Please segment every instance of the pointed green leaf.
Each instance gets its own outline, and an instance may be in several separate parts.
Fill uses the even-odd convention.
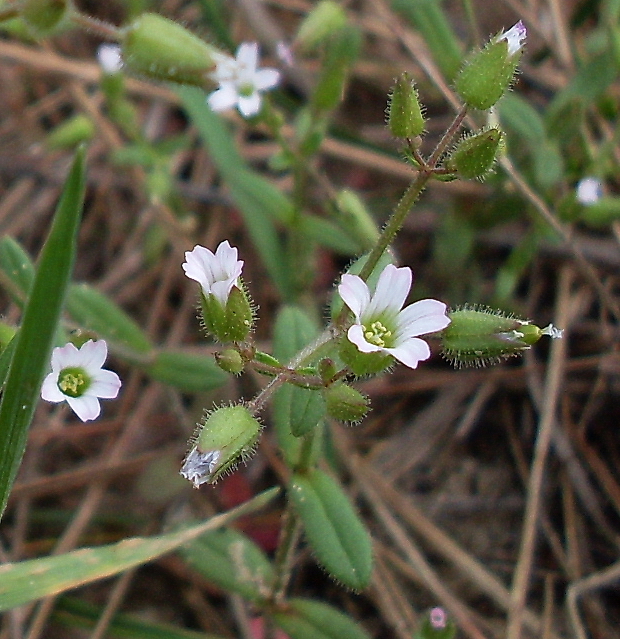
[[[24,313],[0,407],[0,517],[4,511],[10,490],[18,470],[25,449],[29,427],[38,401],[41,385],[49,366],[51,350],[59,321],[66,292],[71,276],[76,249],[77,232],[81,215],[84,194],[85,172],[84,150],[80,149],[77,153],[57,207],[51,229],[41,253],[35,277]]]
[[[77,550],[66,554],[0,565],[0,612],[47,596],[56,595],[67,590],[122,572],[155,559],[209,531],[220,527],[241,516],[255,511],[269,503],[278,493],[280,489],[274,488],[264,492],[231,511],[213,517],[202,524],[160,536],[130,538],[114,544]]]
[[[19,243],[11,237],[6,236],[0,239],[0,282],[10,295],[14,302],[22,308],[32,285],[35,275],[35,269],[30,257]]]
[[[306,599],[297,598],[289,601],[287,609],[273,614],[274,622],[293,639],[371,639],[367,632],[349,617],[331,606],[322,602]]]
[[[372,544],[368,533],[343,490],[335,480],[320,470],[314,469],[307,473],[297,473],[292,476],[289,486],[289,495],[302,520],[308,540],[319,562],[333,578],[357,592],[368,586],[372,570]]]

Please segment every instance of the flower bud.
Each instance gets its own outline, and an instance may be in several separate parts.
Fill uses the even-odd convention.
[[[146,12],[124,29],[122,44],[122,58],[127,68],[151,78],[184,84],[190,84],[203,87],[210,82],[208,77],[215,67],[215,57],[219,54],[215,49],[180,25],[157,14]]]
[[[502,132],[496,128],[492,128],[460,140],[455,150],[447,161],[446,166],[451,172],[455,172],[463,179],[483,179],[492,167],[502,146],[503,138]]]
[[[242,341],[247,337],[253,326],[253,313],[251,304],[245,290],[233,285],[225,305],[213,294],[206,295],[201,291],[201,298],[202,318],[205,329],[221,342]]]
[[[323,358],[318,362],[317,369],[318,374],[323,382],[326,383],[330,380],[335,376],[337,372],[337,368],[335,363],[333,359],[329,358]]]
[[[483,50],[476,52],[468,58],[456,78],[455,83],[456,90],[467,106],[483,110],[491,108],[503,95],[511,83],[521,56],[522,42],[526,36],[526,29],[520,21],[507,32],[495,37]]]
[[[369,405],[368,397],[352,387],[343,383],[333,384],[324,390],[324,395],[326,406],[327,414],[336,419],[345,422],[358,422],[365,417],[368,411]]]
[[[252,454],[261,431],[261,425],[244,405],[220,407],[207,416],[203,424],[198,426],[198,430],[191,442],[192,446],[184,461],[180,474],[193,483],[197,489],[201,484],[215,482],[224,474],[234,469],[240,460],[244,460]]]
[[[414,138],[422,134],[425,129],[425,121],[419,101],[418,93],[408,73],[403,73],[398,77],[391,93],[387,111],[387,121],[390,132],[396,137],[406,139]]]
[[[331,0],[323,0],[316,5],[302,22],[295,39],[300,48],[306,51],[312,50],[338,30],[345,26],[346,22],[346,14],[343,8],[337,3]]]
[[[458,367],[467,366],[483,366],[489,363],[495,363],[513,356],[520,355],[538,341],[543,334],[553,338],[562,338],[562,332],[551,325],[542,329],[528,321],[509,316],[501,311],[482,307],[464,307],[447,313],[451,321],[441,334],[444,357]]]
[[[238,375],[243,371],[245,364],[241,355],[235,348],[230,348],[215,354],[215,361],[220,368],[226,372]]]
[[[25,0],[20,7],[20,15],[32,36],[36,38],[48,37],[54,35],[62,30],[68,23],[67,19],[72,9],[70,2],[66,0]]]

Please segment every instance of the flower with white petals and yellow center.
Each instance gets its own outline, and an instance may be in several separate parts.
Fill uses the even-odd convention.
[[[44,400],[55,403],[66,401],[82,421],[95,420],[100,414],[99,398],[116,398],[122,382],[116,373],[102,368],[107,356],[107,343],[103,340],[94,341],[89,340],[78,349],[74,344],[70,343],[53,350],[51,362],[52,370],[44,380],[40,394]]]
[[[419,336],[436,332],[445,328],[451,322],[446,314],[446,305],[436,300],[430,299],[420,300],[403,309],[404,303],[411,287],[412,273],[408,267],[399,268],[389,264],[380,275],[376,288],[372,295],[366,283],[356,275],[344,274],[338,288],[339,294],[355,316],[355,323],[348,329],[347,337],[360,353],[379,353],[391,356],[407,366],[415,369],[419,362],[430,358],[430,347]]]

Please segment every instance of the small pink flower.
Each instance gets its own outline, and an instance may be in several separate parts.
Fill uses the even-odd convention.
[[[107,343],[103,340],[89,340],[78,349],[74,344],[68,343],[63,347],[53,348],[51,362],[52,372],[47,375],[42,386],[41,395],[44,400],[55,403],[66,401],[72,409],[83,422],[96,419],[100,413],[99,398],[115,398],[118,394],[121,382],[117,374],[102,367],[107,357]]]
[[[446,305],[439,301],[431,299],[420,300],[402,309],[412,283],[412,271],[407,267],[398,268],[389,264],[380,275],[375,291],[372,295],[366,283],[356,275],[344,274],[338,289],[340,296],[355,316],[355,323],[348,329],[347,338],[363,353],[381,352],[390,355],[410,368],[416,368],[419,362],[430,358],[430,347],[419,336],[440,331],[451,322],[446,313]]]

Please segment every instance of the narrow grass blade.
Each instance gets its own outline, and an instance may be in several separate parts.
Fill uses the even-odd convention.
[[[26,446],[28,431],[39,397],[40,388],[49,364],[49,359],[67,288],[70,281],[76,248],[77,235],[84,196],[85,155],[82,148],[77,154],[63,190],[48,237],[42,250],[30,295],[25,309],[0,407],[0,517],[4,510]]]
[[[280,489],[272,488],[260,494],[240,506],[198,525],[161,536],[129,538],[118,543],[99,547],[85,548],[61,555],[0,565],[0,612],[48,596],[58,594],[75,587],[114,575],[153,560],[171,551],[205,533],[220,527],[241,516],[255,511],[269,503],[278,493]]]

